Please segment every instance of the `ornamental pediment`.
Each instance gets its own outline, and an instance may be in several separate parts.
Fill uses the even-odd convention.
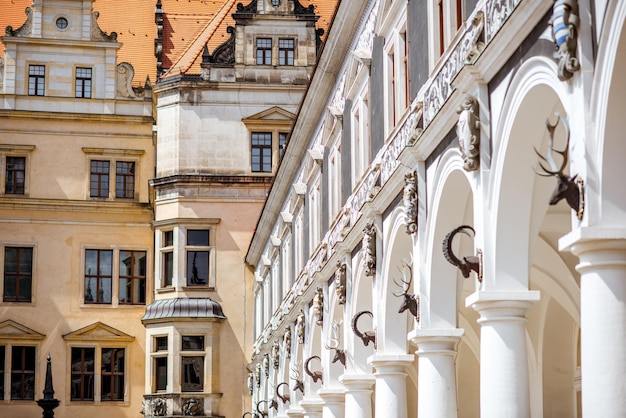
[[[101,322],[97,322],[62,336],[67,341],[104,341],[111,342],[109,341],[130,342],[136,338],[112,327]]]
[[[29,340],[41,340],[45,338],[45,335],[31,329],[12,320],[6,320],[0,323],[0,341],[6,339],[14,340],[18,339]]]
[[[255,114],[243,119],[243,124],[253,123],[261,121],[287,121],[291,123],[295,118],[295,114],[288,111],[277,106],[274,106],[270,108],[261,112]]]

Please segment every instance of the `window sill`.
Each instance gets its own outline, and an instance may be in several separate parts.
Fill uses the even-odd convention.
[[[156,292],[160,294],[165,293],[170,293],[175,292],[176,289],[173,287],[171,286],[167,286],[169,287],[165,287],[156,289]]]
[[[196,285],[194,286],[184,286],[183,285],[182,290],[186,292],[203,291],[214,291],[215,287],[214,286],[204,285]]]

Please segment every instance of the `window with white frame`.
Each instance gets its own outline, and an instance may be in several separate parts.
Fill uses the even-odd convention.
[[[351,157],[352,187],[354,188],[360,181],[369,166],[370,158],[369,123],[369,93],[366,87],[363,87],[356,99],[352,108],[352,128],[351,143],[352,149]]]
[[[319,174],[316,179],[313,181],[308,194],[309,202],[308,208],[309,210],[309,247],[311,252],[313,252],[319,243],[321,239],[321,182]]]
[[[211,274],[211,257],[213,248],[211,244],[211,229],[186,229],[186,244],[185,248],[186,262],[186,277],[188,286],[209,286],[209,282]]]
[[[146,300],[147,260],[147,251],[143,250],[116,248],[85,248],[84,253],[83,284],[84,293],[83,300],[84,304],[113,305],[144,305]]]
[[[286,233],[283,238],[281,248],[282,272],[282,293],[281,298],[285,296],[289,291],[293,285],[292,256],[292,238],[291,233]]]
[[[88,194],[90,198],[107,199],[113,197],[116,199],[135,199],[137,185],[139,180],[137,175],[140,157],[145,152],[141,150],[101,149],[88,148],[83,148],[84,153],[88,155],[89,175],[89,189]]]
[[[168,377],[168,361],[169,339],[168,335],[159,335],[153,337],[152,345],[153,344],[151,357],[153,364],[153,372],[152,391],[155,393],[167,391]]]
[[[161,281],[161,287],[171,287],[173,283],[174,263],[174,230],[161,231],[162,238],[160,251],[161,257],[162,274]]]
[[[202,392],[204,388],[204,375],[205,353],[205,339],[203,335],[182,335],[181,358],[181,392]]]
[[[301,270],[302,270],[305,256],[304,251],[304,242],[303,219],[303,211],[300,209],[294,217],[293,220],[293,231],[294,258],[294,263],[293,270],[294,280],[296,279]]]
[[[282,279],[280,273],[280,260],[277,255],[272,262],[271,270],[272,284],[272,315],[279,305],[282,299]]]
[[[388,135],[394,128],[402,116],[408,105],[408,70],[406,33],[405,28],[393,35],[386,50],[387,56],[385,68],[387,84],[385,91],[386,101],[386,105],[385,114],[387,115],[386,126],[386,134]]]
[[[255,290],[255,316],[254,320],[255,326],[255,339],[259,337],[263,330],[264,325],[263,318],[263,286],[257,286]]]

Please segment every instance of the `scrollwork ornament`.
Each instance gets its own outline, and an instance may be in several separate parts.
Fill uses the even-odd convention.
[[[417,201],[418,197],[417,188],[417,171],[406,173],[404,178],[405,184],[403,192],[403,202],[406,225],[406,230],[407,234],[413,234],[417,232]]]
[[[261,364],[259,363],[258,362],[256,366],[255,379],[256,387],[259,388],[260,388],[261,384]]]
[[[477,99],[473,96],[467,95],[459,107],[457,111],[459,115],[458,121],[456,125],[456,131],[458,138],[460,149],[463,156],[464,163],[463,168],[467,171],[474,171],[478,169],[480,164],[480,131],[479,104]]]
[[[249,371],[247,381],[247,386],[249,395],[251,395],[253,394],[254,386],[254,375],[251,371],[250,373]]]
[[[363,231],[362,245],[364,253],[365,263],[365,274],[368,276],[374,276],[376,272],[376,232],[374,224],[370,222],[366,224],[366,225]]]
[[[313,302],[313,309],[315,321],[317,325],[323,325],[323,321],[324,299],[323,290],[321,287],[317,287],[314,297]]]
[[[571,78],[575,72],[580,69],[580,63],[577,57],[577,35],[580,19],[578,14],[579,10],[578,5],[576,0],[555,0],[553,7],[553,12],[551,20],[553,40],[557,49],[554,56],[558,61],[558,76],[560,80],[565,81]]]
[[[269,354],[267,353],[265,353],[263,359],[263,368],[266,379],[269,378],[270,370],[270,361]]]

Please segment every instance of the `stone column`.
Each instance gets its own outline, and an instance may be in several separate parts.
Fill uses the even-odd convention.
[[[481,326],[480,353],[480,402],[481,418],[530,418],[530,406],[528,362],[526,339],[526,312],[539,298],[539,291],[480,291],[468,296],[466,303],[480,313],[478,322]]]
[[[384,417],[407,418],[407,399],[406,378],[407,374],[406,369],[414,360],[414,355],[400,354],[377,354],[369,357],[368,362],[375,370],[376,387],[375,394],[375,417]]]
[[[343,388],[327,388],[325,389],[321,389],[317,392],[323,402],[322,418],[344,418],[344,412],[345,406],[344,401],[345,397]]]
[[[303,418],[304,416],[304,410],[298,406],[293,406],[295,407],[291,407],[285,411],[285,415],[290,418]]]
[[[409,340],[418,346],[418,416],[433,418],[458,418],[456,373],[455,362],[457,352],[456,348],[464,331],[464,329],[417,329],[409,333]]]
[[[300,403],[300,405],[304,411],[303,418],[322,418],[322,411],[323,403],[320,398],[304,398]]]
[[[577,268],[580,274],[581,354],[582,414],[586,417],[618,418],[626,416],[626,385],[623,380],[626,373],[626,240],[624,231],[617,229],[586,228],[582,230],[576,230],[560,240],[561,249],[567,249],[580,258]]]
[[[344,375],[339,379],[346,389],[345,394],[345,417],[352,418],[373,418],[372,407],[372,389],[376,379],[370,375]]]

